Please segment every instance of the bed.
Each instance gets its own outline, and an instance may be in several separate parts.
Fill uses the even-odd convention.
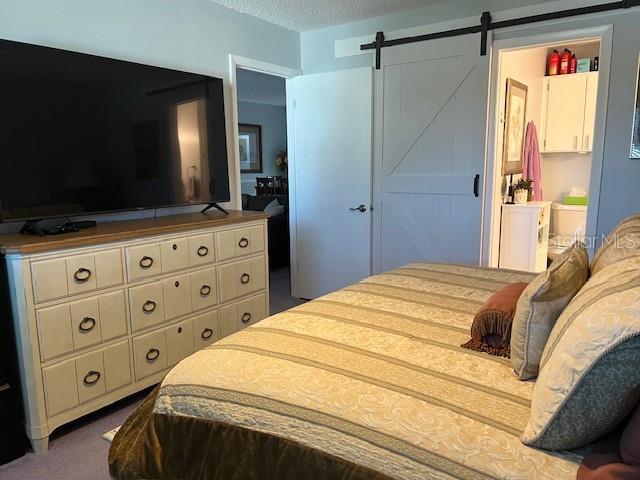
[[[109,457],[111,475],[115,478],[326,479],[574,479],[582,457],[578,452],[547,452],[525,447],[518,438],[528,420],[533,382],[520,382],[513,374],[508,360],[459,347],[469,339],[469,330],[475,311],[491,294],[510,282],[529,281],[535,276],[527,273],[444,264],[415,263],[375,276],[272,317],[224,339],[180,362],[123,426],[114,439]]]

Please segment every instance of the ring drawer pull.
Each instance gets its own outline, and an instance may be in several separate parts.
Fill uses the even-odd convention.
[[[246,273],[243,273],[240,278],[241,283],[244,284],[248,284],[250,281],[250,275]]]
[[[146,354],[146,356],[145,356],[148,361],[152,362],[158,359],[160,355],[160,350],[156,348],[151,348]]]
[[[93,385],[97,383],[100,380],[101,376],[100,372],[91,370],[93,371],[90,371],[85,375],[83,379],[83,383],[86,385]]]
[[[201,257],[203,257],[207,256],[209,251],[208,247],[204,246],[200,246],[197,251],[197,255]]]
[[[247,238],[243,237],[242,237],[239,242],[238,245],[240,248],[245,248],[249,245],[249,241]]]
[[[152,257],[147,256],[143,256],[140,260],[139,263],[140,267],[145,269],[149,268],[153,265],[154,261]]]
[[[203,296],[208,296],[211,292],[211,287],[207,285],[202,285],[200,289],[200,294]]]
[[[213,330],[210,328],[206,328],[202,331],[201,335],[202,339],[206,340],[212,337],[213,333]]]
[[[156,308],[156,302],[155,302],[151,300],[147,300],[143,305],[142,308],[145,313],[149,313],[153,312]]]
[[[77,270],[74,274],[74,279],[79,282],[84,282],[88,281],[92,274],[91,270],[83,267]]]
[[[245,312],[242,316],[241,320],[243,323],[247,323],[250,322],[252,317],[251,313],[247,312]]]
[[[88,332],[92,330],[95,326],[96,325],[96,321],[94,318],[90,317],[84,317],[80,323],[79,324],[79,330],[82,332]]]

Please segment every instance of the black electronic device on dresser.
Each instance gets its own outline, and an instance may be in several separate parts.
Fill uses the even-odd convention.
[[[4,268],[0,266],[0,395],[0,465],[5,464],[25,454],[26,436],[20,422],[22,415],[20,404],[20,397],[17,370],[17,363],[11,325],[11,316],[9,308],[6,272]]]

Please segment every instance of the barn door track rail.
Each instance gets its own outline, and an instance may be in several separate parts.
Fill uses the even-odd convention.
[[[383,48],[437,39],[477,33],[481,33],[480,54],[484,56],[487,52],[487,44],[488,32],[492,30],[535,23],[558,19],[628,8],[640,5],[640,0],[624,0],[613,2],[576,8],[500,21],[492,23],[490,11],[482,12],[479,25],[408,37],[390,40],[385,40],[384,32],[378,31],[374,42],[363,44],[359,48],[364,51],[375,49],[376,69],[380,69],[381,61],[381,52]]]

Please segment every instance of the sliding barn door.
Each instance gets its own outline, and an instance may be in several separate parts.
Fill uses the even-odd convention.
[[[290,141],[289,150],[294,152],[290,173],[292,252],[292,290],[294,296],[312,299],[358,281],[371,274],[371,209],[372,145],[372,71],[370,67],[350,70],[301,76],[289,81],[287,87],[292,112],[289,135]]]
[[[375,78],[375,133],[373,263],[374,271],[383,271],[413,261],[453,262],[478,265],[480,258],[483,174],[484,168],[489,55],[480,57],[480,35],[464,36],[387,48],[382,50],[382,65]]]

